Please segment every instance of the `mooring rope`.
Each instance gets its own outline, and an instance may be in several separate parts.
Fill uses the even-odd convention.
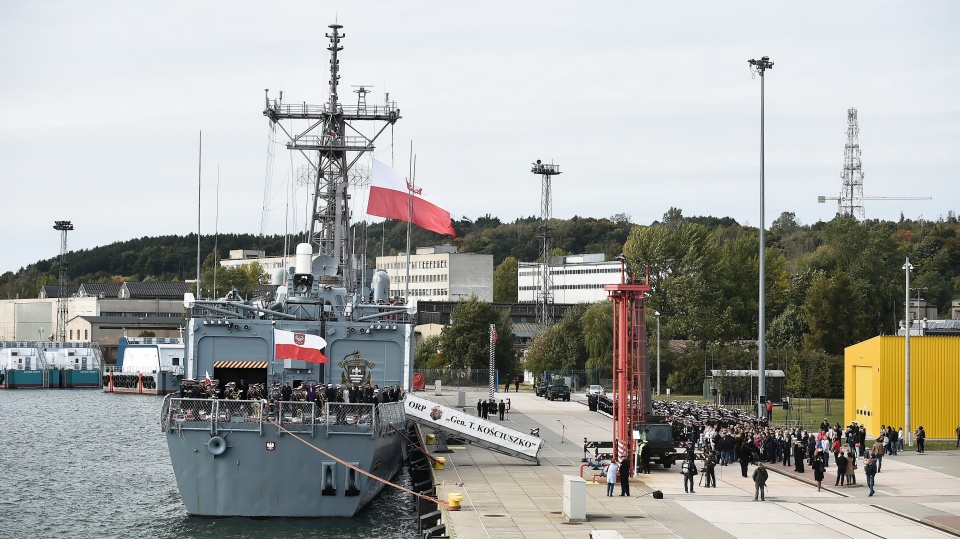
[[[273,420],[268,421],[282,431],[335,461],[368,477],[375,480],[436,504],[441,505],[449,509],[450,505],[446,502],[438,498],[418,493],[407,488],[379,477],[353,465],[348,463],[291,432],[278,423]]]
[[[416,444],[399,429],[397,429],[395,425],[391,424],[390,423],[390,427],[396,432],[406,439],[409,443],[415,445],[418,450],[428,459],[433,463],[437,462],[436,458],[429,454],[421,444]]]

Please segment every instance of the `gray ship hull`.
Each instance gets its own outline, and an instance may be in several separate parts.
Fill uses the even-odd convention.
[[[221,422],[205,418],[216,401],[168,398],[163,411],[171,419],[164,426],[178,487],[188,514],[200,516],[290,517],[351,517],[378,494],[400,469],[406,459],[403,433],[406,421],[402,416],[402,402],[376,405],[344,405],[352,411],[343,424],[338,424],[333,404],[328,414],[321,410],[315,423],[283,423],[283,428],[291,430],[292,434],[281,430],[276,419],[225,418],[222,412],[218,414]],[[363,406],[380,407],[371,423],[355,422],[353,413]],[[234,407],[247,405],[238,401],[219,401]],[[281,407],[303,407],[305,403],[282,403]],[[352,470],[345,463],[365,471],[374,477]],[[188,409],[196,410],[197,414],[183,414]],[[256,407],[256,401],[244,401]]]

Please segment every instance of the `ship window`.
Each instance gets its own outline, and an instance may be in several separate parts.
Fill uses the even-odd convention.
[[[180,363],[180,358],[175,357],[173,358],[172,359],[172,365],[174,366],[178,366]]]

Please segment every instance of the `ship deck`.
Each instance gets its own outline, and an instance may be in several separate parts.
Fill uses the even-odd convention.
[[[586,467],[586,522],[568,522],[563,514],[563,475],[578,475],[584,454],[583,439],[600,440],[611,438],[612,419],[595,412],[588,412],[584,393],[574,393],[571,402],[548,401],[528,391],[495,394],[497,400],[510,398],[512,408],[503,423],[524,433],[537,426],[545,442],[540,466],[471,446],[449,446],[454,452],[434,455],[445,457],[444,469],[436,471],[439,498],[446,500],[450,492],[462,495],[461,511],[443,510],[448,535],[458,538],[535,539],[621,537],[703,538],[760,537],[948,537],[960,534],[960,451],[930,452],[920,455],[911,451],[883,459],[882,472],[876,476],[876,495],[869,498],[862,469],[857,472],[859,485],[852,487],[833,487],[833,467],[828,468],[823,491],[818,493],[809,468],[801,475],[771,464],[766,503],[753,502],[753,480],[741,476],[739,465],[715,468],[718,488],[697,488],[694,494],[684,494],[682,477],[676,466],[668,470],[653,465],[652,473],[630,479],[631,497],[619,497],[620,487],[616,485],[613,497],[606,497],[606,484],[590,482],[593,472]],[[430,386],[422,397],[457,408],[457,388],[444,388],[439,397]],[[476,400],[487,397],[486,391],[466,390],[466,408],[476,413]],[[664,499],[654,499],[649,493],[661,489]]]

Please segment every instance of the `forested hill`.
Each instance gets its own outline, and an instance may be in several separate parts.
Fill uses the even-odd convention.
[[[938,221],[864,221],[842,218],[806,225],[797,222],[793,213],[785,212],[773,222],[766,236],[768,304],[782,315],[790,304],[799,310],[808,299],[807,288],[820,287],[820,295],[833,294],[847,306],[858,306],[873,331],[893,330],[899,305],[902,318],[904,275],[901,266],[908,255],[915,268],[910,285],[922,290],[922,296],[946,315],[952,299],[960,294],[960,225],[953,213]],[[698,318],[691,310],[701,300],[725,303],[729,312],[722,317],[730,324],[740,319],[734,311],[743,311],[744,327],[723,333],[749,335],[751,301],[756,302],[758,230],[742,226],[731,218],[685,217],[680,209],[672,208],[658,222],[638,227],[624,214],[602,219],[577,217],[551,221],[553,255],[603,252],[609,260],[623,252],[632,263],[651,266],[656,281],[654,304],[662,304],[661,312],[686,311],[690,320]],[[143,237],[87,250],[71,251],[67,256],[69,284],[134,280],[186,280],[196,275],[197,236]],[[473,221],[455,222],[456,239],[412,227],[413,247],[453,243],[463,252],[492,254],[496,267],[509,257],[521,261],[535,261],[540,257],[539,219],[530,216],[508,224],[488,215]],[[376,256],[404,251],[406,243],[406,224],[395,220],[368,226],[362,222],[355,226],[357,252],[365,253],[371,267]],[[57,258],[52,258],[0,276],[0,298],[36,297],[43,285],[57,283]],[[283,253],[284,237],[243,234],[201,236],[201,259],[207,260],[216,245],[220,257],[225,259],[231,249],[258,249],[275,256]],[[701,290],[690,288],[693,274],[711,285]],[[777,322],[774,313],[767,316],[777,324],[797,322],[788,316]],[[693,327],[676,332],[693,336],[698,333]]]

